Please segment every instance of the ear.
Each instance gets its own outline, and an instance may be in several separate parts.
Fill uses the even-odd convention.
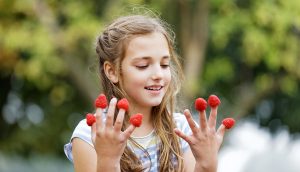
[[[103,65],[105,74],[110,81],[115,84],[116,83],[118,82],[118,77],[117,72],[115,68],[110,62],[106,61],[105,61]]]

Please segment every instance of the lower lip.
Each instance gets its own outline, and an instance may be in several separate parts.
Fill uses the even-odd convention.
[[[156,95],[160,94],[162,89],[158,90],[148,90],[146,89],[150,94],[155,95]]]

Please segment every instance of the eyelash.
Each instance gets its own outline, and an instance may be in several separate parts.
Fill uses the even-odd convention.
[[[143,66],[135,66],[139,69],[145,69],[149,66],[147,65]]]
[[[163,69],[164,68],[168,68],[169,66],[169,64],[165,65],[161,65]]]
[[[136,66],[137,68],[143,70],[141,69],[145,69],[149,66],[147,65],[143,66]],[[165,69],[169,67],[169,64],[165,64],[167,65],[161,65],[161,67]]]

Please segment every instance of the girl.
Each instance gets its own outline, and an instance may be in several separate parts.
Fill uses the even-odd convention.
[[[65,145],[65,153],[74,164],[75,171],[80,172],[113,172],[118,171],[127,172],[131,171],[138,172],[142,171],[179,172],[215,172],[217,168],[217,155],[226,129],[222,124],[216,132],[216,125],[217,107],[211,109],[210,116],[207,121],[205,111],[199,113],[200,119],[199,127],[193,120],[189,110],[185,110],[183,114],[174,113],[175,99],[180,87],[180,81],[182,81],[182,71],[174,49],[174,35],[160,19],[137,15],[118,18],[104,30],[97,40],[96,50],[99,60],[100,74],[104,93],[110,101],[108,110],[96,109],[96,122],[90,128],[83,119],[75,129],[70,143]],[[131,114],[141,113],[144,115],[141,127],[136,128],[128,122]],[[117,101],[125,97],[129,102],[129,111],[117,110],[116,105]]]

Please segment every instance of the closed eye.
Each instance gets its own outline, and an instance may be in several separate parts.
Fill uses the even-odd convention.
[[[144,65],[140,66],[136,66],[136,68],[141,69],[139,70],[145,69],[149,66],[147,65]]]
[[[169,66],[169,64],[164,64],[160,66],[163,68],[168,68]]]

